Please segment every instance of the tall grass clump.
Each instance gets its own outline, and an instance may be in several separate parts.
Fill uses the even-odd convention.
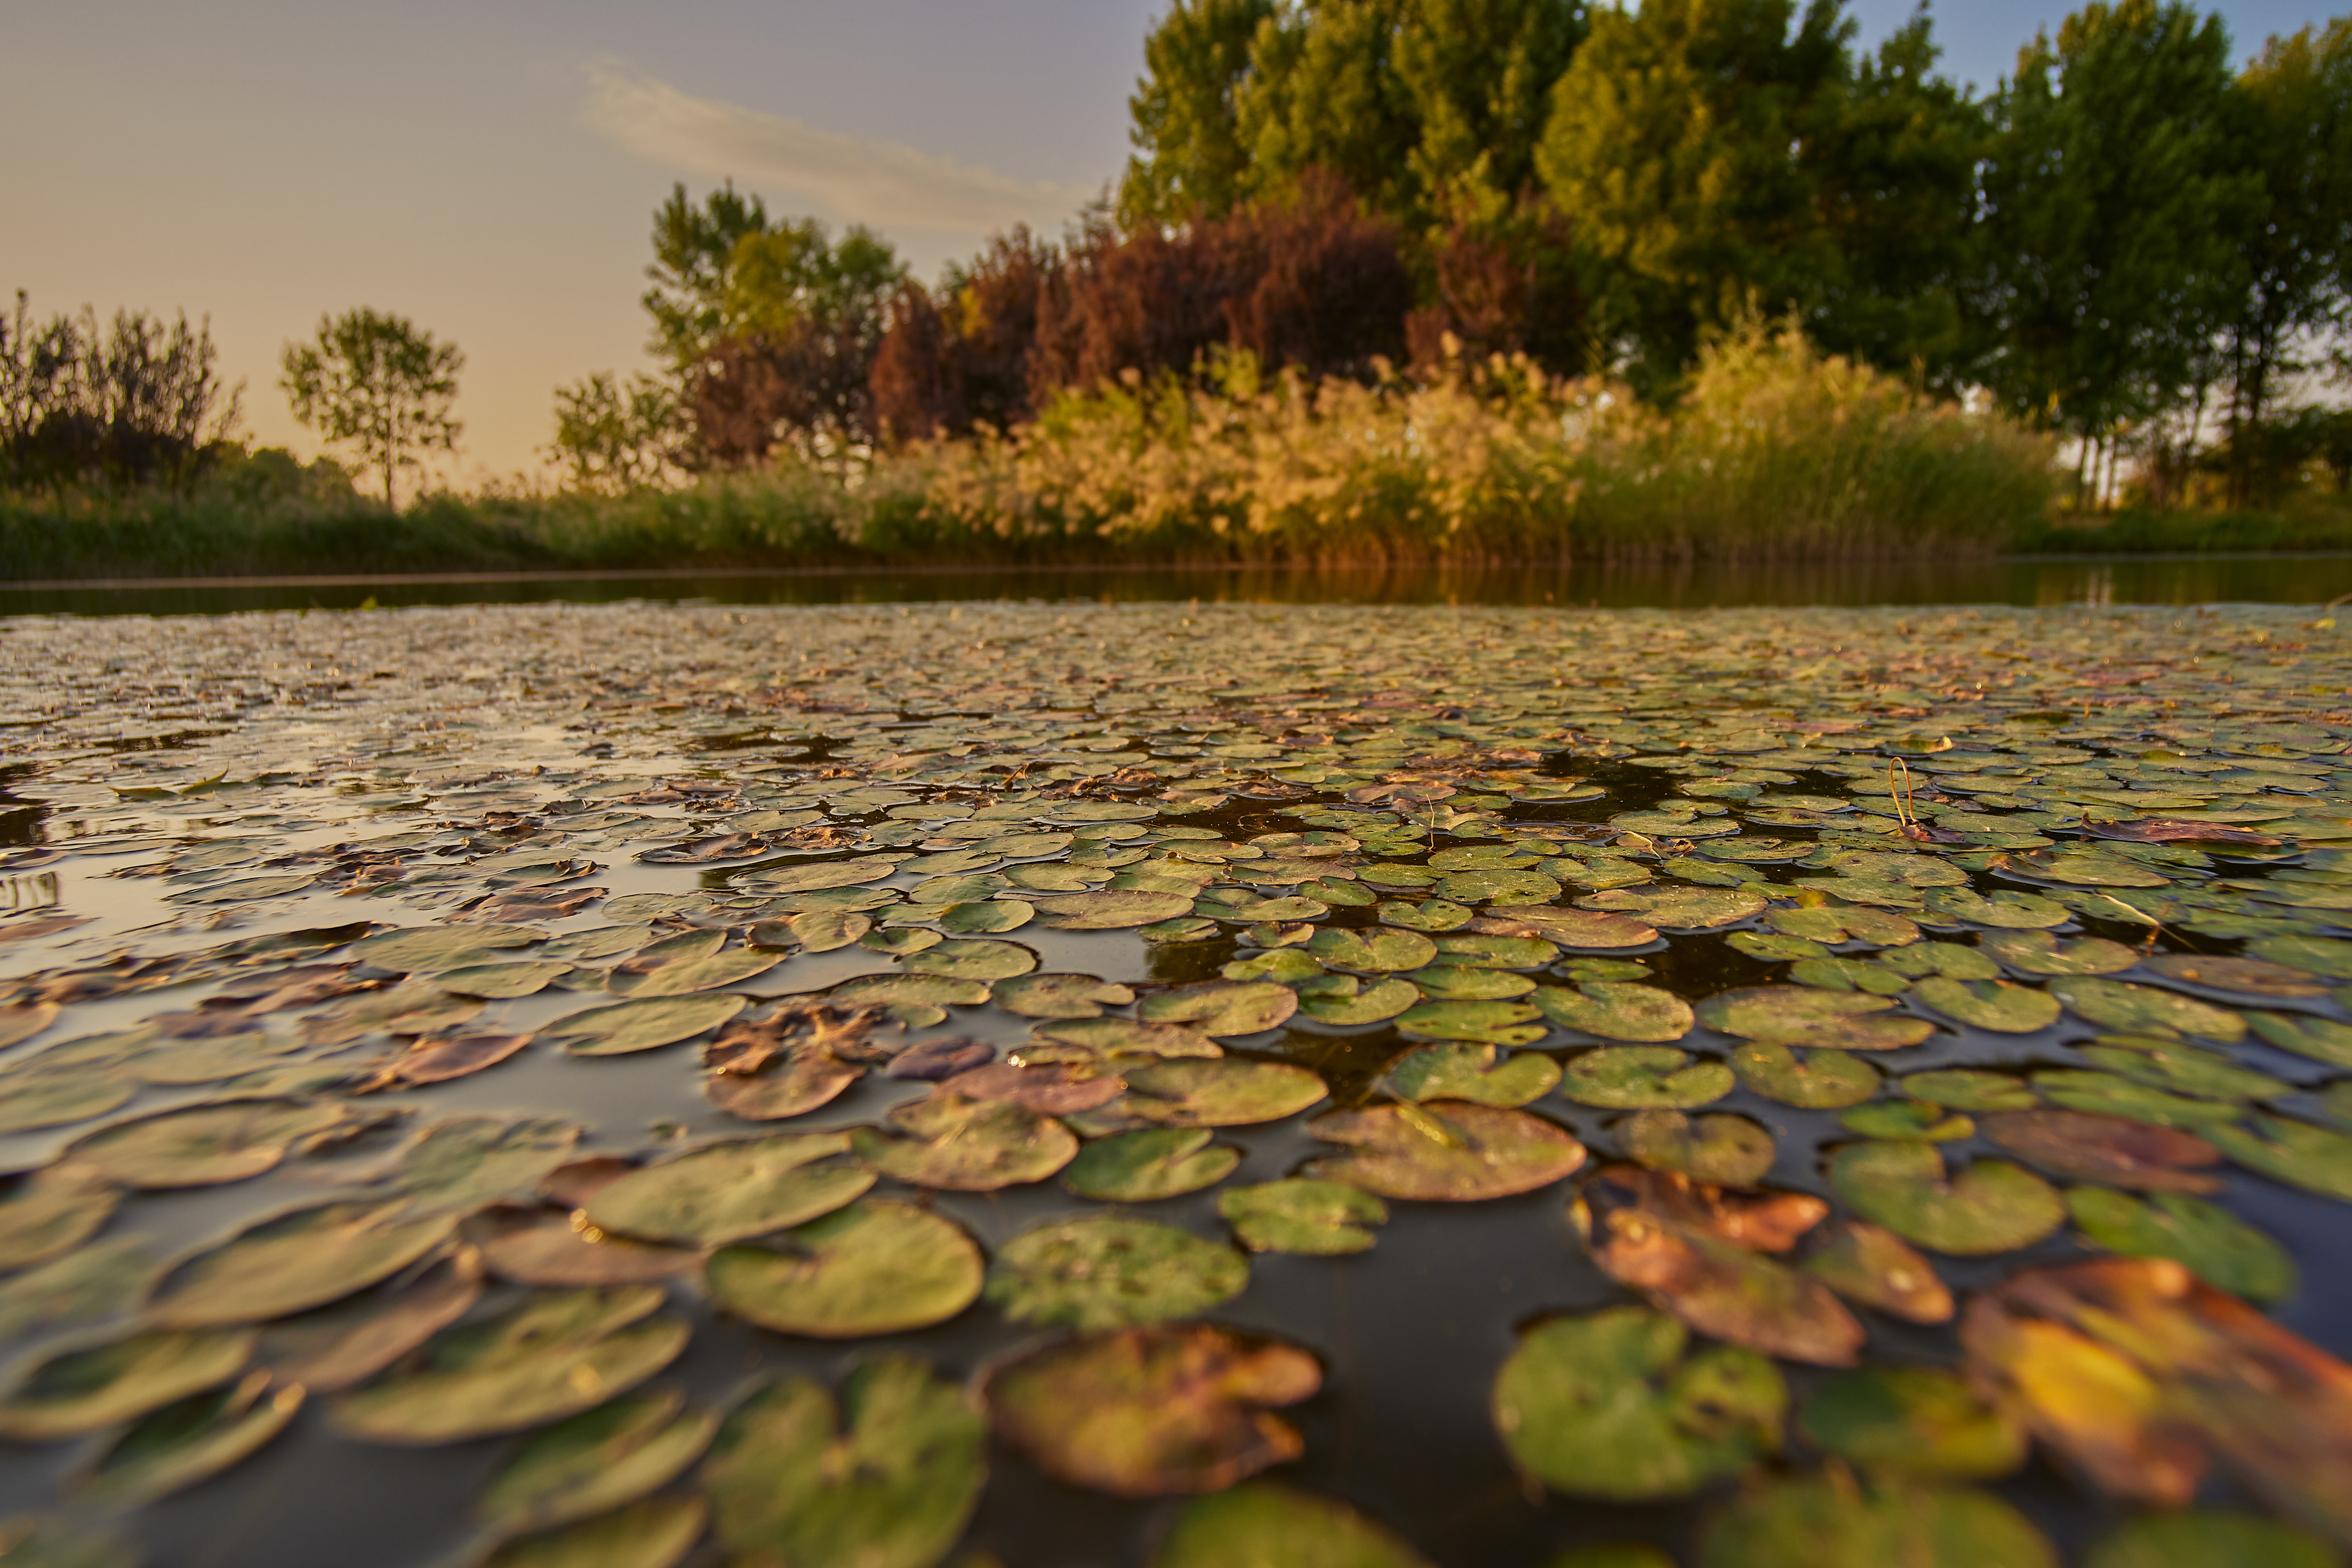
[[[1428,380],[1309,381],[1291,371],[1266,376],[1247,354],[1221,354],[1190,382],[1169,377],[1057,395],[1032,423],[919,448],[929,541],[939,546],[1062,552],[1090,545],[1124,554],[1330,562],[1377,559],[1865,555],[1996,549],[2012,527],[2046,510],[2056,485],[2049,443],[2003,418],[1930,398],[1871,368],[1816,353],[1799,331],[1751,324],[1707,347],[1678,408],[1662,414],[1605,378],[1553,379],[1523,357],[1449,362]]]

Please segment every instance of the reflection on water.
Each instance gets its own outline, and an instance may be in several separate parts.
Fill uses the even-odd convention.
[[[1343,603],[1564,604],[1612,607],[2003,604],[2019,605],[2235,603],[2317,604],[2352,592],[2352,552],[2300,554],[2001,558],[1830,563],[1529,565],[1407,565],[1365,568],[982,567],[839,571],[251,579],[116,586],[28,587],[0,583],[0,615],[143,615],[428,605],[697,601],[737,605],[871,603],[977,599],[1137,601],[1187,600]]]

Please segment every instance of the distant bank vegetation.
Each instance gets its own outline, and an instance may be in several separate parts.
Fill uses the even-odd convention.
[[[656,214],[648,291],[653,369],[594,374],[558,390],[551,457],[562,479],[411,499],[394,530],[331,463],[307,467],[234,443],[205,332],[135,317],[16,320],[5,342],[4,559],[16,577],[130,568],[133,549],[160,571],[967,558],[1351,559],[1822,555],[2022,548],[2352,544],[2352,417],[2330,404],[2352,311],[2352,21],[2274,38],[2242,70],[2218,16],[2155,0],[2087,5],[2021,51],[2015,74],[1981,97],[1944,79],[1925,13],[1864,55],[1839,0],[1647,0],[1623,10],[1552,0],[1176,0],[1148,38],[1125,178],[1056,243],[1017,229],[926,287],[877,235],[772,216],[755,195],[678,187]],[[398,318],[355,310],[288,352],[288,392],[392,492],[409,429],[453,441],[456,353]],[[442,364],[372,414],[335,404],[341,363]],[[125,363],[171,395],[112,395]]]

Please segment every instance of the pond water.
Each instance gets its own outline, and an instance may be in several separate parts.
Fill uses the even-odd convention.
[[[464,574],[436,577],[336,577],[132,582],[121,584],[0,584],[0,615],[214,614],[257,610],[482,604],[699,602],[736,605],[899,603],[967,599],[1484,605],[1687,608],[1750,605],[1797,605],[2320,604],[2352,592],[2352,553],[1995,558],[1948,561],[1549,567],[1409,566],[1384,569],[942,568],[936,570],[615,574]]]
[[[976,581],[754,579],[628,585],[630,602],[421,605],[351,614],[97,615],[84,603],[0,622],[0,1550],[17,1563],[655,1568],[729,1561],[877,1568],[1197,1568],[1255,1562],[1377,1568],[2326,1564],[2352,1531],[2352,659],[2332,618],[2285,604],[2170,608],[2121,566],[2091,605],[1698,609],[1349,601],[1289,577],[1181,594],[1175,577]],[[985,587],[1067,602],[919,603]],[[2264,597],[2225,574],[2195,596]]]

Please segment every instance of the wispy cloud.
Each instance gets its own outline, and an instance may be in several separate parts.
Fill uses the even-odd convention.
[[[896,143],[825,132],[793,119],[697,96],[621,66],[607,64],[589,68],[586,117],[593,129],[629,153],[678,170],[736,180],[767,194],[795,195],[845,220],[882,226],[987,233],[1021,222],[1051,229],[1071,216],[1091,194],[1046,183],[1025,183]]]

